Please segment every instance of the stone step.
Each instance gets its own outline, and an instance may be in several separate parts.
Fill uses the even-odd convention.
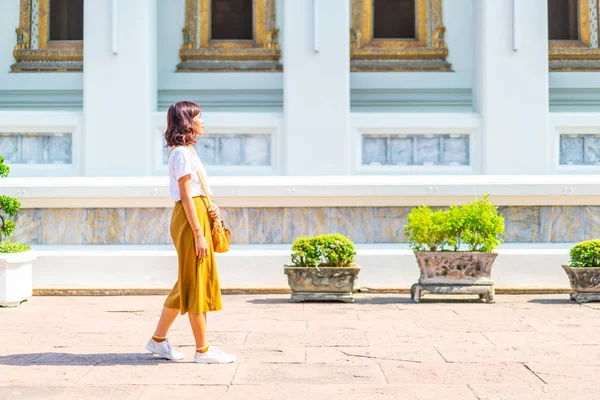
[[[171,245],[85,246],[33,246],[38,257],[33,266],[33,287],[39,293],[67,289],[106,289],[127,290],[131,289],[163,291],[172,287],[177,278],[177,261],[175,249]],[[538,291],[569,290],[569,280],[560,265],[569,261],[568,251],[573,244],[504,244],[498,250],[499,255],[494,265],[492,275],[497,289],[509,291]],[[216,255],[222,289],[232,291],[281,291],[289,288],[282,267],[290,262],[290,245],[236,245],[228,253]],[[418,280],[419,274],[414,255],[407,245],[397,244],[358,244],[356,261],[362,268],[357,282],[362,290],[407,290]]]

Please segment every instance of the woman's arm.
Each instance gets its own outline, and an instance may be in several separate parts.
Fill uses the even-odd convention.
[[[199,221],[195,204],[192,197],[191,178],[191,174],[187,174],[178,179],[178,184],[182,202],[188,221],[194,232],[196,256],[202,258],[206,258],[208,255],[208,245],[203,233],[202,227]]]

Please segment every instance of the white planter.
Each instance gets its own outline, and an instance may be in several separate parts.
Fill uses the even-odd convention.
[[[7,254],[0,254],[0,306],[4,306],[13,307],[18,305],[32,295],[32,262],[37,258],[32,250],[24,252]]]

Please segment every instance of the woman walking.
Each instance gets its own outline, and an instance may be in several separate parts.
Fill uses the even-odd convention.
[[[175,352],[167,337],[167,332],[179,313],[188,314],[196,344],[195,363],[230,363],[236,360],[235,355],[225,353],[215,346],[209,346],[206,335],[207,321],[207,312],[222,310],[220,289],[213,245],[211,237],[211,219],[216,220],[220,218],[218,207],[214,204],[208,205],[199,174],[206,180],[206,171],[192,146],[198,143],[196,138],[203,135],[204,123],[201,118],[199,105],[191,102],[181,101],[171,106],[168,111],[167,119],[168,125],[165,135],[167,145],[170,149],[168,164],[171,197],[175,202],[170,228],[170,232],[178,255],[178,279],[166,300],[155,333],[145,346],[147,350],[164,358],[172,360],[179,360],[185,358],[182,353]],[[208,195],[212,194],[211,189],[207,186]]]

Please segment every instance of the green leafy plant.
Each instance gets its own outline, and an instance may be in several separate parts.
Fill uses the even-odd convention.
[[[292,244],[292,253],[291,257],[293,266],[300,267],[313,267],[318,269],[320,267],[348,267],[352,266],[356,253],[354,245],[352,241],[346,237],[340,234],[329,234],[310,237],[300,237]]]
[[[11,220],[17,213],[21,204],[17,199],[2,195],[0,197],[0,253],[15,253],[30,250],[30,247],[26,245],[14,242],[3,241],[4,238],[10,238],[16,227],[15,221]],[[10,174],[10,169],[4,162],[4,158],[0,155],[0,178],[5,178]]]
[[[600,267],[600,242],[599,238],[594,240],[589,240],[578,243],[570,250],[570,266],[576,268],[596,268]]]
[[[411,248],[416,251],[460,251],[461,247],[466,246],[471,251],[491,252],[503,241],[499,237],[504,231],[504,219],[498,212],[497,207],[490,203],[487,194],[483,200],[476,200],[461,206],[454,205],[445,211],[434,211],[426,206],[420,206],[413,209],[408,216],[408,223],[404,228],[405,234],[409,240]]]
[[[408,216],[408,224],[405,228],[405,232],[412,244],[413,249],[419,251],[428,250],[432,251],[441,250],[447,241],[446,232],[446,220],[447,214],[440,210],[434,211],[426,206],[420,206],[413,209]]]

